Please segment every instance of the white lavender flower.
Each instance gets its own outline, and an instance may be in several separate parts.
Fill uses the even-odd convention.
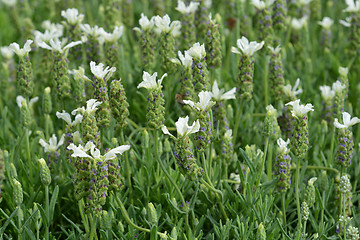
[[[73,9],[68,9],[64,11],[63,9],[61,12],[61,16],[65,18],[69,24],[70,23],[72,25],[80,24],[83,20],[84,19],[84,15],[79,13],[78,9],[72,8]]]
[[[335,91],[330,88],[332,87],[328,86],[320,86],[321,94],[321,95],[323,99],[323,100],[327,102],[332,100],[335,96]]]
[[[258,0],[252,0],[251,3],[253,5],[258,9],[261,10],[267,8],[265,7],[270,7],[274,2],[276,0],[264,0],[266,1]]]
[[[351,118],[351,115],[347,112],[343,112],[342,114],[343,120],[343,124],[340,124],[337,118],[336,117],[334,121],[334,125],[336,128],[343,129],[347,129],[352,126],[360,122],[360,119],[356,117]]]
[[[39,144],[43,147],[44,147],[44,152],[53,153],[55,153],[59,148],[61,146],[64,144],[64,137],[65,135],[63,134],[60,139],[58,143],[57,138],[55,134],[53,134],[51,138],[50,136],[49,143],[46,142],[42,139],[39,140]]]
[[[97,66],[96,63],[93,61],[90,62],[90,67],[91,71],[96,78],[103,79],[106,81],[111,77],[116,70],[116,67],[111,67],[111,69],[108,65],[105,69],[103,63],[99,63]]]
[[[175,21],[171,22],[170,18],[167,14],[163,17],[157,16],[154,18],[154,22],[156,26],[156,27],[155,31],[159,34],[161,33],[165,33],[173,35],[175,37],[179,35],[180,35],[181,22],[179,21]]]
[[[198,2],[190,2],[190,3],[187,7],[185,4],[182,0],[178,0],[178,4],[176,8],[174,8],[183,14],[188,14],[193,13],[197,11],[198,7],[201,4]]]
[[[194,44],[193,45],[188,51],[189,55],[193,57],[194,59],[199,60],[203,59],[206,55],[205,47],[203,43],[201,46],[199,42],[198,42]]]
[[[289,143],[290,145],[290,139],[287,139],[287,141],[285,141],[281,138],[277,139],[278,148],[280,153],[282,154],[286,154],[291,150],[287,147],[288,145]]]
[[[313,106],[312,104],[307,104],[305,105],[301,104],[300,106],[300,99],[299,99],[290,102],[284,105],[288,106],[286,105],[290,105],[293,107],[291,111],[293,117],[300,119],[304,117],[309,111],[314,111]]]
[[[77,124],[82,122],[83,116],[81,114],[77,114],[75,117],[74,121],[71,120],[71,117],[69,113],[65,112],[65,110],[63,110],[62,113],[58,112],[57,110],[56,115],[59,119],[63,119],[69,126],[73,126],[77,125]]]
[[[116,154],[118,154],[122,155],[122,153],[130,149],[130,145],[125,145],[119,146],[109,151],[104,155],[100,155],[100,150],[96,148],[94,143],[90,141],[84,146],[83,147],[80,143],[78,147],[76,145],[72,143],[66,148],[73,151],[72,157],[79,157],[88,158],[96,160],[102,159],[100,160],[110,160],[116,158]],[[90,155],[87,153],[90,149]]]
[[[165,76],[166,78],[167,74],[166,72],[161,78],[156,81],[157,76],[157,72],[156,72],[152,75],[151,76],[148,72],[144,71],[143,74],[143,81],[136,87],[139,88],[143,87],[149,90],[159,89],[163,86],[161,84]]]
[[[199,96],[199,102],[194,103],[193,101],[189,100],[183,100],[184,103],[189,105],[193,108],[199,111],[204,111],[210,108],[214,103],[215,102],[211,101],[212,95],[212,93],[207,91],[201,91],[198,96]]]
[[[318,21],[318,24],[324,28],[325,29],[329,30],[332,25],[334,22],[331,18],[327,17],[325,17],[321,20],[323,21]]]
[[[340,93],[347,87],[338,80],[334,83],[333,82],[332,88],[335,92],[336,93]]]
[[[49,46],[46,42],[42,42],[38,44],[39,47],[50,50],[55,51],[61,53],[66,53],[67,50],[82,43],[81,41],[71,42],[69,44],[65,45],[67,43],[67,39],[65,38],[64,37],[61,41],[57,38],[53,39],[50,39],[50,44]]]
[[[262,48],[264,44],[264,41],[258,43],[255,41],[249,42],[249,41],[244,35],[242,38],[237,40],[237,48],[235,47],[231,47],[231,52],[238,54],[244,54],[242,55],[252,56],[254,53]]]
[[[188,51],[185,51],[184,54],[184,56],[181,51],[178,51],[178,53],[179,59],[175,58],[170,60],[172,61],[172,62],[177,64],[182,65],[187,68],[191,67],[192,65],[193,59],[191,55],[190,55]]]
[[[115,27],[112,33],[108,33],[105,31],[102,33],[104,38],[106,42],[115,42],[122,36],[123,32],[123,26],[115,26]]]
[[[9,48],[16,54],[20,57],[24,57],[26,55],[31,51],[31,47],[30,46],[33,42],[33,40],[27,40],[26,43],[25,43],[23,48],[21,50],[19,44],[15,42],[9,45]]]
[[[290,84],[287,84],[287,85],[283,87],[283,90],[286,96],[290,98],[296,98],[298,94],[301,94],[303,92],[301,88],[299,87],[300,83],[300,79],[298,77],[295,83],[293,88],[292,89]]]
[[[99,102],[95,99],[91,99],[87,101],[87,104],[86,109],[84,106],[80,108],[76,109],[71,112],[72,115],[76,115],[77,112],[81,112],[82,113],[86,112],[90,114],[93,114],[97,109],[97,107],[103,102]]]
[[[235,87],[230,90],[231,91],[225,92],[225,89],[219,89],[218,86],[217,81],[214,81],[214,83],[212,87],[211,97],[217,101],[225,100],[230,99],[234,99],[236,98],[235,93],[236,93],[236,89]]]
[[[347,4],[347,8],[342,11],[345,12],[359,12],[360,10],[360,1],[358,0],[354,1],[356,0],[345,0],[346,4]]]
[[[290,24],[293,29],[298,30],[302,29],[306,24],[308,19],[308,17],[307,16],[303,16],[303,17],[299,19],[295,18],[292,18]]]
[[[26,105],[26,99],[22,96],[20,95],[16,97],[16,101],[19,108],[21,108],[24,102],[25,102]],[[39,97],[35,97],[29,100],[29,108],[31,109],[34,103],[36,103],[39,99]]]
[[[175,122],[176,127],[177,131],[177,136],[180,137],[185,137],[193,133],[199,132],[200,126],[199,120],[194,121],[192,125],[190,127],[188,124],[189,118],[187,115],[184,119],[180,117],[177,122]],[[171,136],[174,137],[168,130],[166,126],[163,126],[162,129],[163,133]]]

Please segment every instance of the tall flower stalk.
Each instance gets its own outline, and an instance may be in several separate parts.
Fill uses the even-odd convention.
[[[237,47],[232,47],[231,50],[233,53],[240,54],[239,72],[237,80],[238,97],[242,99],[247,101],[252,98],[253,88],[254,61],[253,58],[254,53],[262,48],[265,42],[258,43],[254,41],[250,42],[247,38],[243,36],[242,38],[237,40]]]
[[[34,82],[33,84],[32,77],[32,64],[30,60],[29,53],[31,51],[31,47],[29,46],[34,42],[31,40],[27,40],[22,49],[20,49],[19,44],[15,43],[10,44],[9,48],[16,54],[18,55],[19,59],[19,63],[17,75],[17,80],[19,88],[19,92],[23,95],[27,97],[31,96],[33,92]]]
[[[159,36],[160,48],[160,52],[159,50],[161,61],[161,66],[164,72],[171,72],[171,61],[175,56],[175,37],[180,36],[180,31],[181,25],[180,21],[175,21],[171,22],[170,18],[167,14],[163,17],[157,16],[154,19],[155,27],[156,25],[155,31]]]
[[[163,124],[165,119],[164,114],[165,116],[165,110],[164,106],[165,102],[164,97],[162,91],[162,84],[163,79],[168,75],[166,73],[159,79],[156,82],[157,72],[152,75],[144,71],[143,76],[143,80],[137,87],[138,89],[142,87],[148,89],[149,93],[147,99],[147,115],[146,113],[147,123],[148,127],[156,129],[160,129]]]
[[[136,27],[133,29],[137,32],[140,39],[140,44],[142,57],[143,65],[143,69],[150,72],[154,66],[155,52],[154,53],[155,42],[155,38],[153,30],[154,26],[154,17],[149,20],[142,12],[139,21],[140,28]]]
[[[44,42],[39,43],[38,46],[45,49],[52,51],[54,60],[53,71],[53,75],[54,79],[53,80],[57,90],[59,98],[64,99],[70,98],[71,94],[71,84],[69,76],[68,63],[68,57],[67,59],[69,49],[82,43],[81,41],[73,42],[66,45],[67,41],[65,38],[61,41],[56,38],[50,40],[50,45]]]
[[[193,78],[193,82],[195,94],[197,94],[202,91],[205,91],[210,90],[210,81],[208,75],[208,71],[205,56],[206,58],[206,53],[204,44],[200,45],[199,41],[198,43],[197,41],[188,51],[189,55],[193,58],[192,69]]]
[[[181,0],[179,0],[176,9],[178,11],[182,14],[181,17],[181,22],[182,26],[181,30],[183,39],[183,46],[186,48],[191,47],[192,44],[196,41],[195,26],[195,13],[197,10],[200,3],[191,1],[186,7],[185,3]]]
[[[184,103],[189,105],[196,111],[197,115],[197,119],[199,119],[200,125],[200,130],[197,135],[193,137],[193,141],[196,149],[199,152],[203,152],[206,150],[210,143],[212,134],[212,121],[210,113],[211,113],[211,107],[216,103],[210,100],[212,96],[210,92],[203,91],[199,93],[199,102],[194,102],[190,100],[184,100]]]

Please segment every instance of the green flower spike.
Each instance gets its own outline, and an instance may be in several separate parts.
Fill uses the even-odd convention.
[[[123,33],[123,26],[115,26],[115,27],[112,33],[103,32],[103,36],[105,40],[104,49],[105,60],[105,64],[109,66],[115,66],[118,70],[119,71],[115,72],[113,77],[116,79],[120,78],[119,73],[120,73],[119,69],[120,65],[119,58],[120,60],[119,51],[119,46],[118,41],[121,37]]]
[[[17,77],[17,81],[20,93],[25,96],[28,97],[32,95],[33,91],[32,70],[32,65],[29,57],[29,53],[31,50],[30,44],[31,45],[33,41],[31,40],[27,40],[22,49],[20,49],[19,44],[15,43],[10,44],[9,48],[18,55],[19,59],[19,63]]]
[[[292,131],[294,127],[295,121],[293,116],[292,118],[291,110],[288,106],[284,106],[282,114],[278,119],[278,122],[282,132],[287,138],[291,138]],[[298,94],[302,93],[302,89],[299,87],[300,83],[300,79],[298,78],[295,83],[293,87],[289,84],[283,87],[283,91],[285,96],[283,99],[284,102],[288,102],[296,100]]]
[[[121,4],[125,1],[119,0],[108,0],[104,2],[104,15],[106,16],[104,20],[104,23],[106,27],[106,29],[112,29],[119,24],[120,24],[122,16],[121,17],[122,12],[122,8]],[[132,8],[131,11],[132,13]]]
[[[339,79],[342,84],[346,86],[345,91],[345,95],[346,99],[348,97],[349,89],[349,82],[348,75],[349,69],[346,67],[339,67]]]
[[[290,150],[287,145],[291,142],[288,138],[286,142],[281,138],[280,138],[276,140],[278,145],[277,149],[277,153],[274,165],[274,174],[275,176],[279,176],[279,180],[277,183],[278,190],[281,192],[285,192],[290,188],[291,182],[291,163]]]
[[[344,110],[345,97],[346,93],[345,91],[346,89],[346,85],[342,83],[338,80],[332,85],[332,89],[335,93],[334,106],[334,116],[336,117],[340,117],[341,114]]]
[[[69,78],[68,65],[68,61],[67,57],[69,49],[82,43],[81,41],[73,42],[65,45],[67,41],[65,38],[61,41],[57,38],[50,40],[50,45],[44,42],[39,43],[38,46],[45,49],[51,50],[53,54],[54,59],[53,72],[55,84],[57,91],[58,95],[61,99],[70,98],[71,94],[71,83]]]
[[[121,80],[113,80],[110,85],[110,90],[109,94],[110,102],[110,109],[113,116],[117,121],[118,125],[118,127],[123,128],[127,125],[127,124],[126,120],[129,115],[129,109],[128,111],[129,104],[128,104],[126,95],[125,90],[122,84],[121,85]]]
[[[162,128],[163,133],[170,135],[174,139],[175,143],[175,150],[174,154],[181,173],[187,176],[190,180],[195,181],[202,177],[204,173],[204,170],[196,164],[196,160],[192,151],[190,147],[190,140],[189,135],[197,132],[200,130],[200,126],[199,119],[190,126],[188,124],[189,117],[187,116],[184,118],[179,118],[177,122],[175,123],[177,131],[177,137],[173,136],[164,125]]]
[[[159,50],[161,61],[161,65],[165,73],[166,72],[170,72],[172,68],[171,63],[171,59],[175,58],[175,37],[179,36],[181,33],[180,31],[181,25],[180,21],[175,21],[171,22],[170,18],[167,14],[163,17],[157,16],[153,19],[156,27],[154,30],[159,35],[160,45],[160,52]]]
[[[50,87],[46,87],[44,90],[43,101],[43,112],[46,114],[50,114],[52,111],[52,106],[51,93],[51,89]]]
[[[71,116],[71,115],[63,110],[62,113],[58,112],[56,112],[56,114],[57,118],[62,119],[66,122],[65,133],[65,143],[66,157],[68,160],[72,160],[70,158],[70,153],[67,148],[70,144],[74,142],[74,138],[78,138],[77,142],[79,142],[81,137],[77,137],[74,132],[76,131],[76,126],[80,123],[82,122],[83,117],[81,114],[77,114],[75,117],[74,121],[72,121]],[[79,134],[79,132],[75,133],[78,134]]]
[[[349,130],[350,127],[360,122],[360,119],[356,117],[352,118],[351,117],[349,113],[343,111],[342,116],[343,120],[343,124],[340,124],[337,118],[335,118],[334,122],[334,126],[339,129],[338,138],[338,150],[336,154],[336,159],[338,164],[344,167],[349,167],[351,163],[353,155],[353,149],[354,145],[353,140],[353,135],[351,130]]]
[[[200,3],[198,2],[190,2],[188,6],[186,6],[184,2],[180,0],[179,0],[176,9],[178,11],[182,14],[181,16],[182,30],[181,28],[183,40],[183,46],[186,48],[191,47],[192,44],[196,41],[195,24],[195,13],[197,10]]]
[[[253,86],[254,62],[253,57],[254,53],[262,48],[265,42],[258,43],[254,41],[250,42],[247,38],[243,36],[242,38],[237,40],[237,48],[232,46],[231,51],[234,53],[241,55],[240,59],[238,80],[237,83],[238,97],[248,101],[252,98]]]
[[[43,185],[46,186],[50,185],[51,181],[51,176],[50,171],[44,159],[42,158],[38,160],[38,161],[40,165],[40,178]]]
[[[150,20],[142,13],[141,12],[141,17],[139,20],[139,24],[141,28],[135,27],[134,30],[138,33],[140,41],[141,53],[142,53],[143,69],[146,71],[151,71],[153,67],[155,56],[154,48],[155,46],[155,39],[153,31],[154,25],[154,18],[153,16]]]
[[[274,30],[278,32],[284,32],[286,29],[287,8],[287,4],[285,0],[275,0],[273,5],[272,14],[272,18],[273,22]]]
[[[264,240],[268,239],[266,237],[266,233],[265,229],[263,225],[263,223],[260,223],[258,227],[256,235],[256,239],[260,240]]]
[[[89,63],[92,61],[96,62],[100,62],[101,60],[100,45],[102,45],[104,41],[104,39],[103,35],[104,29],[96,25],[92,27],[88,24],[80,24],[80,28],[81,30],[85,35],[87,40],[86,45],[86,50],[87,62]]]
[[[195,94],[194,93],[194,89],[192,79],[193,78],[192,71],[192,66],[193,60],[188,51],[184,51],[184,56],[179,50],[178,53],[179,59],[171,59],[172,62],[181,66],[181,70],[180,89],[178,94],[179,98],[178,101],[184,108],[186,112],[190,112],[191,109],[185,105],[184,104],[183,100],[193,100]]]
[[[257,24],[257,28],[260,32],[259,36],[259,40],[263,40],[266,44],[271,44],[274,33],[273,26],[271,10],[271,6],[274,2],[276,0],[267,0],[263,1],[259,0],[252,0],[250,4],[254,5],[257,10],[257,12],[256,16],[258,17]]]
[[[360,8],[358,2],[352,1],[346,1],[347,6],[348,7],[342,11],[350,13],[350,17],[346,19],[348,20],[339,22],[341,23],[345,26],[350,28],[350,34],[348,34],[348,40],[350,44],[348,53],[350,54],[350,57],[354,57],[355,55],[359,54],[360,50],[360,46],[359,42],[360,36],[360,31],[359,27],[360,23],[360,15],[359,17]]]
[[[77,112],[81,112],[79,113],[83,116],[80,128],[81,127],[82,138],[83,142],[87,142],[91,141],[99,146],[100,146],[100,140],[95,113],[98,108],[97,107],[103,102],[97,102],[97,100],[95,99],[91,99],[87,101],[87,104],[86,109],[84,106],[81,108],[76,109],[72,111],[72,115],[77,115]]]
[[[160,129],[163,124],[165,119],[164,114],[165,116],[165,110],[164,106],[165,102],[164,97],[162,91],[162,84],[163,78],[167,76],[166,72],[161,78],[156,81],[157,76],[156,72],[152,75],[144,71],[143,76],[143,80],[137,87],[138,89],[142,87],[148,89],[149,93],[147,99],[147,115],[146,113],[147,123],[148,127],[156,129]]]
[[[322,28],[321,34],[322,32],[321,41],[321,45],[325,47],[326,48],[330,49],[331,48],[331,44],[332,36],[331,27],[334,21],[328,17],[324,17],[321,22],[320,20],[318,23]]]
[[[104,68],[104,64],[100,63],[97,66],[96,63],[92,61],[90,64],[91,72],[92,72],[94,76],[93,80],[93,84],[95,91],[94,96],[97,100],[102,102],[102,103],[99,108],[99,111],[96,112],[96,116],[99,129],[100,128],[107,128],[110,124],[110,113],[109,100],[107,82],[112,76],[116,70],[115,66],[111,68],[107,66],[108,67]]]
[[[133,0],[125,0],[127,1],[122,0],[122,7],[121,5],[122,13],[122,22],[126,25],[124,26],[130,27],[134,25],[134,17],[133,4]]]
[[[48,154],[47,157],[47,163],[50,169],[53,170],[57,168],[58,161],[60,154],[60,147],[64,144],[64,140],[65,134],[63,134],[58,142],[55,134],[53,134],[51,138],[50,136],[49,143],[45,142],[45,140],[41,139],[39,140],[39,144],[44,148],[44,152]]]
[[[13,57],[14,53],[8,46],[3,46],[5,47],[0,47],[0,54],[2,57],[2,63],[0,66],[2,69],[1,76],[2,80],[0,82],[0,88],[3,89],[7,89],[9,85],[9,81],[10,82],[16,78],[16,72],[15,65]]]
[[[304,200],[307,204],[310,209],[314,204],[316,199],[315,200],[315,196],[316,196],[314,183],[317,179],[315,176],[308,181],[308,185],[306,187],[304,195]]]
[[[333,114],[333,110],[335,93],[334,89],[333,91],[330,86],[320,86],[321,93],[322,99],[322,118],[329,124],[333,122],[333,118],[334,118]]]
[[[29,102],[29,106],[27,103],[24,97],[20,96],[17,96],[16,100],[17,104],[20,109],[21,114],[21,118],[22,126],[26,128],[29,128],[31,124],[32,118],[31,111],[30,113],[30,108],[34,102],[38,101],[38,97],[34,98],[31,100]],[[36,99],[33,103],[32,100],[34,99]]]
[[[308,139],[309,139],[308,134],[309,130],[308,129],[308,120],[307,113],[310,111],[314,111],[313,106],[312,104],[300,105],[300,99],[293,101],[286,104],[284,105],[288,106],[292,106],[292,108],[291,113],[295,120],[294,128],[292,132],[291,141],[291,148],[294,154],[300,159],[304,159],[306,155],[308,148],[309,144]]]
[[[270,92],[271,98],[273,103],[277,102],[275,103],[281,102],[282,98],[284,94],[284,87],[285,83],[284,76],[284,72],[283,65],[280,52],[281,50],[280,45],[275,48],[269,46],[268,49],[270,50],[271,54],[269,65],[269,72]]]
[[[64,36],[67,36],[68,42],[73,42],[81,39],[81,34],[80,25],[84,19],[84,15],[79,13],[78,9],[72,8],[71,9],[63,10],[61,12],[61,16],[66,19],[63,22],[65,32]],[[76,62],[80,64],[82,60],[82,48],[81,46],[77,46],[71,50],[70,51],[69,49],[70,55]]]
[[[205,91],[210,90],[210,83],[208,75],[208,71],[205,56],[206,58],[206,53],[204,44],[200,45],[199,41],[198,43],[197,41],[188,51],[189,54],[193,59],[192,67],[193,83],[195,94],[197,94],[202,91]]]
[[[106,202],[106,198],[108,194],[108,190],[115,189],[121,187],[119,166],[117,163],[117,158],[116,154],[121,154],[130,149],[130,145],[123,145],[115,148],[109,151],[104,155],[100,155],[100,150],[96,148],[93,142],[89,142],[84,146],[81,145],[77,146],[71,143],[68,149],[73,151],[72,157],[77,159],[74,159],[76,169],[74,182],[75,188],[75,192],[77,199],[85,198],[86,206],[87,210],[97,215],[101,215],[102,211],[102,207]],[[108,166],[114,166],[119,169],[114,173]],[[88,154],[89,150],[91,154]]]
[[[206,57],[206,61],[210,69],[214,68],[222,66],[221,65],[222,56],[221,49],[221,37],[219,31],[219,25],[216,20],[213,20],[210,13],[209,18],[209,23],[207,32],[205,40],[206,51],[207,53]]]
[[[80,67],[77,69],[69,70],[69,73],[74,76],[74,81],[72,81],[72,90],[73,88],[72,94],[77,103],[82,104],[84,101],[86,95],[85,90],[85,81],[93,83],[92,82],[86,75],[85,77],[85,72],[84,68]]]
[[[194,144],[197,151],[201,152],[205,151],[210,143],[212,134],[212,122],[213,122],[210,115],[211,107],[216,103],[212,101],[211,100],[212,96],[211,92],[203,91],[199,93],[199,102],[194,103],[193,101],[188,100],[184,100],[184,103],[190,105],[197,113],[197,118],[199,119],[200,125],[200,130],[197,135],[193,137]]]
[[[214,81],[214,83],[212,87],[211,97],[216,101],[216,103],[213,108],[214,129],[220,131],[219,135],[222,136],[229,128],[229,124],[226,116],[226,112],[225,105],[224,101],[230,99],[234,99],[236,98],[235,93],[236,95],[236,88],[233,88],[229,91],[225,92],[225,89],[219,89],[217,82],[218,81]]]
[[[344,174],[341,178],[338,174],[335,179],[335,193],[336,205],[341,207],[344,203],[342,202],[343,198],[341,197],[345,197],[345,214],[346,217],[350,217],[352,212],[353,203],[352,202],[352,188],[350,180],[350,175],[348,174]],[[339,216],[343,215],[343,213],[339,211],[338,214]],[[340,210],[340,207],[337,209]]]
[[[14,178],[13,181],[14,183],[13,187],[14,187],[13,191],[14,197],[14,201],[17,206],[21,205],[23,201],[23,191],[21,183]]]
[[[197,39],[204,40],[207,32],[207,28],[209,20],[208,15],[209,17],[209,10],[211,7],[211,2],[213,1],[203,0],[197,0],[200,4],[198,8],[197,12],[195,15],[195,23],[197,35]]]
[[[281,131],[277,121],[277,111],[272,105],[268,105],[266,108],[266,115],[265,119],[263,132],[265,136],[270,137],[274,140],[278,139],[281,135]]]

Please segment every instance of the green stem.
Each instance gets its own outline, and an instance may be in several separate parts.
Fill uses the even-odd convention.
[[[346,210],[345,197],[346,199],[345,193],[341,194],[342,195],[343,215],[345,219],[346,214]],[[346,220],[344,223],[344,240],[346,240]]]
[[[49,114],[45,114],[45,133],[46,139],[49,139],[50,135],[49,137],[49,118],[50,118]]]
[[[333,156],[334,147],[335,139],[335,128],[333,125],[332,129],[333,128],[332,136],[330,146],[329,161],[331,165],[329,166],[333,166],[334,161]]]
[[[129,217],[129,216],[125,207],[121,201],[118,197],[118,196],[114,194],[116,200],[119,205],[124,218],[125,218],[126,222],[133,227],[138,230],[141,231],[149,233],[152,231],[149,229],[147,229],[139,226],[132,222],[132,221]],[[158,232],[157,233],[158,235],[162,236],[165,234]]]
[[[256,188],[258,187],[260,183],[261,177],[263,171],[265,159],[266,159],[267,153],[268,148],[270,139],[269,137],[266,137],[265,148],[264,153],[264,157],[262,158],[259,175],[255,186]]]
[[[299,190],[299,175],[300,163],[300,159],[297,157],[296,156],[297,162],[296,167],[295,184],[296,203],[297,207],[298,223],[298,231],[301,232],[302,225],[301,222],[301,214],[300,207]]]
[[[307,221],[304,222],[303,231],[303,235],[304,236],[300,237],[306,239],[305,235],[306,237],[306,225]]]
[[[26,142],[27,154],[27,158],[30,163],[31,160],[31,153],[30,149],[29,134],[29,129],[27,128],[25,128]]]
[[[17,214],[18,218],[18,240],[21,240],[22,238],[22,225],[21,220],[22,216],[21,209],[20,205],[18,205],[18,210]]]
[[[46,236],[45,234],[46,240],[50,239],[49,238],[49,227],[50,223],[49,208],[49,189],[48,185],[45,185],[45,210],[47,221],[48,222],[47,226],[45,230],[46,230]]]
[[[125,154],[125,158],[126,172],[126,177],[127,181],[126,185],[128,186],[130,192],[130,196],[132,192],[131,173],[131,170],[128,157],[128,153],[127,152],[123,153]],[[120,132],[121,138],[121,144],[124,145],[125,143],[124,132],[122,128],[121,130],[121,134]]]
[[[265,66],[264,67],[264,87],[265,97],[264,95],[265,101],[265,106],[268,106],[269,104],[268,87],[268,66],[269,58],[270,58],[269,56],[265,56],[264,61]]]
[[[267,175],[268,181],[271,181],[272,179],[272,161],[273,149],[273,145],[274,145],[272,141],[270,141],[270,146],[269,150],[268,159],[266,161],[267,171]]]
[[[158,130],[155,130],[154,132],[155,150],[155,157],[159,164],[161,168],[170,182],[174,187],[175,189],[178,193],[180,197],[181,201],[184,205],[184,207],[186,203],[182,193],[181,191],[175,182],[166,169],[163,162],[161,160],[159,156],[158,149]]]
[[[286,229],[286,201],[285,203],[286,199],[286,192],[282,192],[281,200],[282,206],[283,217],[283,221],[284,229]]]
[[[245,100],[240,99],[239,109],[238,107],[235,119],[235,123],[233,131],[233,142],[236,143],[237,141],[237,135],[240,121],[240,117],[242,112],[243,101]]]

